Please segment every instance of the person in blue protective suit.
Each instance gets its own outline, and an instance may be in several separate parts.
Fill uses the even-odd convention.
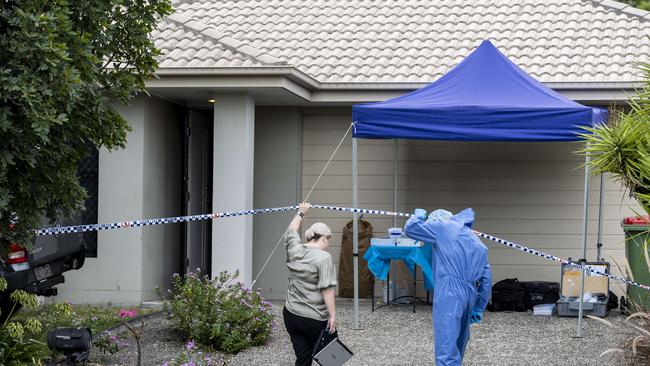
[[[492,277],[487,255],[487,248],[471,229],[474,218],[474,211],[469,207],[456,215],[444,210],[436,210],[427,218],[425,210],[417,209],[414,214],[407,222],[404,229],[407,236],[414,239],[432,243],[435,285],[433,308],[433,318],[436,366],[461,365],[470,333],[470,324],[480,322],[491,294]]]

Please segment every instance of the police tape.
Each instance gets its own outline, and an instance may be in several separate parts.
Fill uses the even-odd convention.
[[[281,207],[236,211],[207,214],[127,221],[108,223],[44,228],[36,230],[37,236],[77,233],[84,232],[147,226],[165,224],[198,221],[228,217],[231,217],[296,210],[299,206],[285,206]],[[650,286],[641,284],[612,274],[600,271],[588,265],[568,260],[515,243],[473,230],[479,236],[503,245],[534,255],[575,267],[595,275],[604,276],[619,282],[645,289],[650,291]],[[413,214],[379,210],[365,209],[312,204],[311,208],[315,208],[354,213],[404,217],[409,218]]]
[[[261,213],[268,213],[295,210],[299,206],[288,206],[284,207],[270,208],[261,209],[247,210],[218,213],[184,216],[171,217],[151,219],[95,224],[44,228],[36,230],[36,236],[64,234],[117,229],[133,227],[139,227],[164,224],[196,221],[200,221],[225,217],[231,217],[256,214]]]
[[[568,260],[549,254],[512,242],[473,230],[479,236],[493,241],[500,244],[531,254],[572,266],[593,274],[607,277],[620,282],[642,288],[650,291],[650,286],[641,284],[624,278],[622,277],[613,275],[609,273],[599,271],[591,266]]]

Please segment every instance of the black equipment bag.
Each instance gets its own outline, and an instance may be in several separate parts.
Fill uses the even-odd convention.
[[[526,304],[527,302],[527,297],[525,288],[519,282],[517,278],[512,279],[505,279],[494,284],[492,288],[492,296],[487,308],[491,311],[495,312],[502,311],[515,311],[522,312],[527,310]]]
[[[609,295],[608,299],[607,310],[612,310],[618,308],[619,302],[617,295],[616,295],[611,291],[609,291]]]
[[[90,350],[91,346],[91,333],[90,328],[78,327],[76,328],[57,328],[48,332],[48,344],[49,348],[64,352],[64,353]]]
[[[526,291],[527,292],[526,303],[528,309],[532,310],[535,305],[556,303],[559,299],[560,288],[558,283],[554,282],[534,281],[529,282],[520,282]]]

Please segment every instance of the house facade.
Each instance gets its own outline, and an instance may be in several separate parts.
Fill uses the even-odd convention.
[[[650,59],[650,14],[614,1],[550,0],[543,2],[523,0],[480,1],[320,1],[176,1],[174,14],[164,19],[152,36],[162,52],[157,77],[147,82],[148,96],[138,96],[131,105],[117,107],[133,128],[125,150],[99,153],[98,222],[107,222],[294,205],[305,197],[351,123],[351,104],[389,99],[427,85],[455,66],[485,39],[490,39],[501,51],[532,76],[563,95],[586,105],[609,106],[623,104],[642,78],[632,63]],[[578,143],[464,142],[364,140],[359,143],[359,207],[409,212],[415,208],[459,210],[470,206],[477,212],[476,229],[563,257],[580,258],[584,173]],[[156,298],[154,287],[165,288],[175,272],[239,270],[242,282],[251,284],[273,251],[293,213],[287,212],[98,232],[96,258],[88,258],[82,270],[68,273],[59,293],[74,302],[138,303]],[[605,178],[602,217],[602,258],[625,263],[621,218],[633,214],[634,202],[626,197],[619,184]],[[553,262],[488,243],[495,280],[507,279],[559,281],[560,268]],[[309,198],[309,202],[352,207],[351,138],[346,138]],[[282,246],[271,257],[255,285],[269,298],[283,298],[287,283]],[[306,226],[318,220],[327,223],[334,233],[329,250],[338,263],[342,229],[352,216],[315,208],[306,219]],[[589,190],[588,260],[595,260],[600,179],[593,178]],[[367,217],[376,236],[383,236],[389,227],[403,225],[403,221],[381,216]]]

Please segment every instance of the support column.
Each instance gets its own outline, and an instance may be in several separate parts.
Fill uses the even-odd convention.
[[[353,266],[354,286],[353,323],[353,329],[359,329],[359,306],[358,261],[358,214],[355,210],[353,214]],[[358,167],[357,138],[352,138],[352,184],[353,208],[358,208]]]
[[[579,262],[585,266],[587,256],[587,246],[588,224],[588,212],[589,204],[588,200],[589,196],[590,155],[586,155],[585,160],[584,183],[583,213],[582,243],[582,256]],[[575,338],[582,338],[582,324],[584,301],[585,270],[583,268],[581,271],[580,293],[579,304],[579,309],[577,325],[577,333]],[[586,144],[587,148],[589,148],[589,143]]]
[[[253,209],[254,136],[254,113],[255,105],[252,96],[245,94],[217,94],[214,99],[213,191],[213,212]],[[224,270],[232,271],[239,270],[240,274],[239,280],[249,286],[252,281],[252,267],[253,219],[250,215],[213,220],[212,235],[212,272],[213,276]]]

